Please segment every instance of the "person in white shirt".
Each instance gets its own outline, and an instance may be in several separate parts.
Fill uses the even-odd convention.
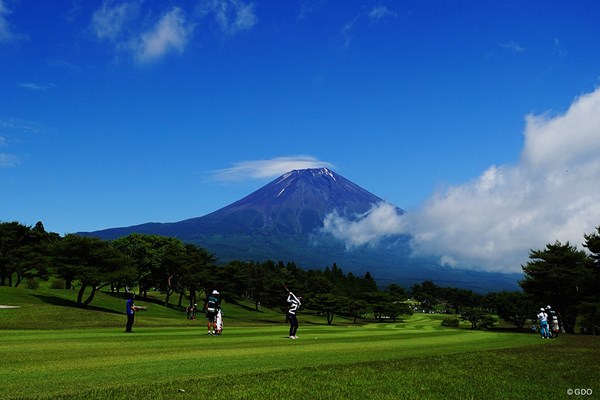
[[[559,333],[559,326],[558,315],[556,311],[552,309],[550,305],[548,305],[545,310],[548,316],[548,321],[549,333],[550,337],[557,337]]]
[[[289,337],[291,339],[299,339],[296,335],[297,330],[299,325],[296,314],[301,304],[300,300],[301,298],[297,297],[289,290],[288,295],[287,302],[292,304],[291,305],[288,311],[288,319],[290,324]]]
[[[538,319],[540,323],[540,329],[541,337],[544,338],[549,338],[548,325],[548,316],[545,312],[544,308],[540,308],[540,312],[537,316]]]

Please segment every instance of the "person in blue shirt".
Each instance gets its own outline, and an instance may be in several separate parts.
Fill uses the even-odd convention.
[[[135,316],[135,312],[139,309],[135,306],[134,299],[135,301],[135,296],[134,294],[130,294],[130,295],[126,302],[126,307],[127,323],[125,332],[129,333],[132,332],[132,327],[134,323]]]

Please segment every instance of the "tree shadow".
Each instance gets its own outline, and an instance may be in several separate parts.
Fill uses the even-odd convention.
[[[263,313],[263,311],[259,309],[258,311],[255,307],[253,307],[240,303],[238,303],[237,306],[244,309],[245,310],[254,312]]]
[[[490,331],[504,333],[509,333],[534,334],[538,334],[540,333],[536,331],[532,331],[531,328],[527,328],[525,327],[521,328],[513,327],[491,327],[486,330]]]
[[[45,303],[57,306],[74,308],[90,310],[104,312],[114,314],[124,314],[121,312],[102,307],[99,307],[91,305],[83,306],[79,306],[75,301],[51,296],[32,294],[32,296],[40,300]]]
[[[326,321],[322,322],[307,321],[303,321],[304,324],[309,325],[322,326],[326,326],[328,325]],[[334,325],[333,323],[332,325]]]

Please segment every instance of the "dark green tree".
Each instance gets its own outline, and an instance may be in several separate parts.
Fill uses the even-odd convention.
[[[389,295],[391,300],[395,302],[401,302],[406,301],[408,297],[404,289],[400,285],[396,284],[389,284],[385,289],[385,290]]]
[[[408,304],[398,301],[394,301],[390,298],[390,302],[384,305],[383,312],[387,317],[392,319],[394,323],[398,317],[402,315],[412,315],[413,311]]]
[[[380,323],[385,318],[389,316],[385,313],[389,310],[389,304],[393,302],[391,298],[389,293],[385,292],[375,291],[373,292],[367,293],[366,292],[364,296],[369,306],[369,309],[373,312],[374,318],[379,319]]]
[[[58,270],[67,270],[73,274],[73,278],[79,280],[81,286],[77,296],[77,305],[82,307],[88,305],[92,302],[97,291],[102,287],[113,281],[114,276],[123,266],[127,266],[128,260],[123,253],[109,245],[108,242],[95,238],[84,237],[69,234],[55,244],[54,252],[54,262]],[[90,293],[84,301],[83,296],[89,287]]]
[[[31,229],[23,224],[16,222],[4,222],[0,224],[0,286],[13,286],[12,278],[14,273],[15,262],[18,258],[17,250],[27,244]]]
[[[185,250],[185,246],[183,242],[177,239],[156,235],[150,235],[134,233],[111,242],[112,246],[116,248],[131,258],[133,265],[137,272],[135,279],[128,286],[139,285],[140,291],[146,299],[149,288],[158,287],[166,294],[172,294],[176,289],[175,287],[176,277],[174,275],[179,268],[175,268],[174,260],[179,257],[179,262],[183,263],[182,257]],[[170,274],[168,268],[172,270]],[[173,287],[168,283],[172,283]]]
[[[441,299],[446,302],[447,309],[452,309],[456,314],[460,314],[463,308],[471,308],[483,305],[482,304],[482,296],[477,294],[470,290],[450,287],[443,288],[440,288],[437,292]]]
[[[414,284],[411,288],[412,297],[416,300],[420,302],[423,309],[428,310],[432,309],[435,305],[439,303],[440,293],[440,287],[430,280],[426,280],[419,284]]]
[[[471,329],[487,329],[493,327],[497,321],[495,317],[484,310],[477,308],[464,310],[460,317],[461,320],[468,321],[471,323]]]
[[[536,307],[528,296],[524,292],[516,291],[512,292],[506,291],[490,293],[486,296],[486,300],[500,318],[514,325],[519,329],[523,328],[526,322],[536,315]]]
[[[596,232],[589,234],[584,234],[585,243],[582,245],[587,248],[590,253],[591,262],[589,263],[588,276],[584,283],[584,289],[585,293],[580,304],[580,311],[582,318],[581,325],[584,332],[595,335],[600,334],[600,242],[600,227],[596,227]]]
[[[27,227],[27,231],[23,234],[17,244],[13,249],[9,258],[9,269],[16,277],[15,287],[19,286],[24,279],[32,280],[36,278],[48,279],[48,271],[49,247],[51,243],[60,239],[59,234],[46,232],[41,220],[32,228]]]
[[[211,272],[214,267],[215,257],[205,249],[192,244],[185,244],[185,263],[182,267],[181,281],[184,287],[189,291],[189,298],[190,306],[197,302],[198,291],[200,291],[206,287]]]
[[[362,299],[351,298],[348,302],[346,312],[349,316],[353,318],[353,323],[357,323],[357,318],[362,317],[369,312],[369,306],[367,301]]]
[[[374,279],[369,271],[367,271],[364,276],[364,277],[361,282],[361,291],[364,293],[373,292],[377,291],[377,285]]]
[[[318,311],[323,314],[326,318],[328,325],[331,325],[334,317],[336,314],[340,314],[343,308],[348,302],[348,298],[340,297],[330,293],[321,293],[313,296],[310,301],[310,308]]]
[[[532,250],[529,255],[530,261],[522,267],[525,277],[520,283],[524,292],[537,302],[540,308],[550,304],[559,314],[567,333],[574,333],[579,306],[585,295],[586,280],[590,277],[589,273],[591,260],[584,251],[578,250],[568,242],[564,244],[557,241],[553,244],[547,244],[544,250]]]

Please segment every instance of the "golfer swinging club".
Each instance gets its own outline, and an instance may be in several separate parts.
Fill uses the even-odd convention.
[[[288,319],[290,324],[289,339],[298,339],[296,334],[298,327],[298,322],[296,314],[301,304],[300,299],[302,297],[296,297],[292,292],[288,290],[288,295],[287,302],[292,304],[291,305],[288,311]]]

